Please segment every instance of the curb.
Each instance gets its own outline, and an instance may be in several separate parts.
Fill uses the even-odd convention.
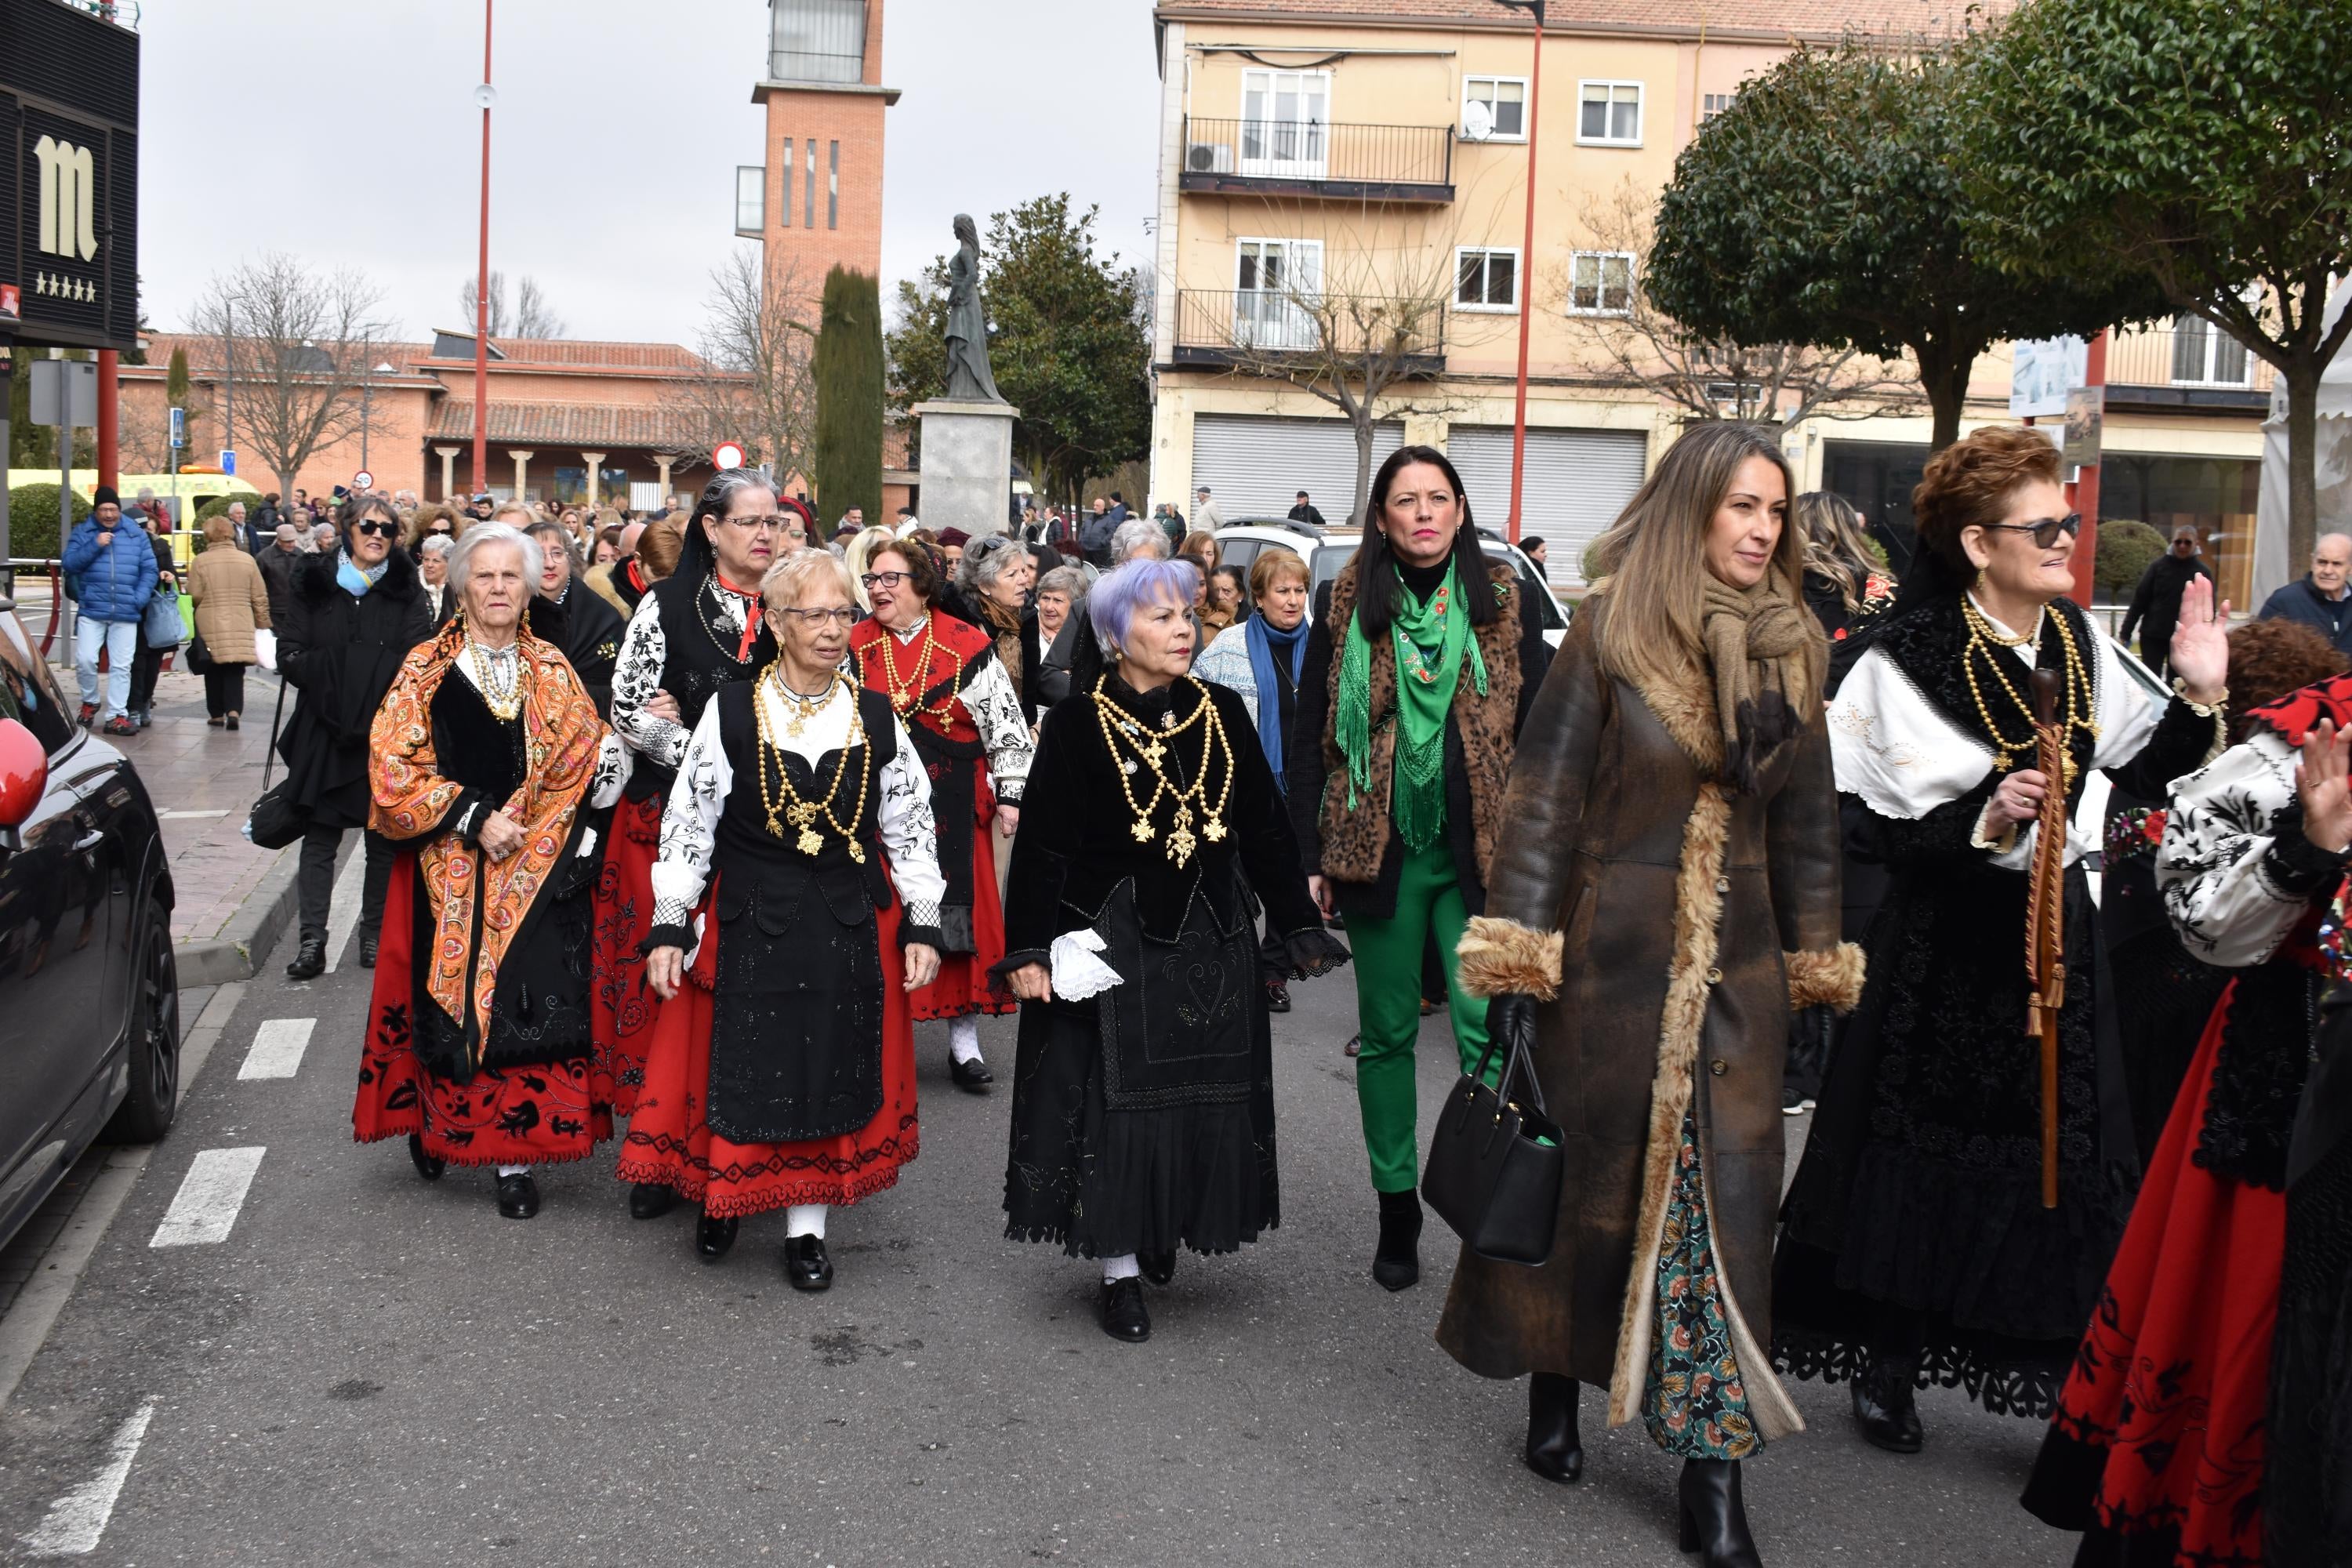
[[[296,876],[299,857],[296,846],[280,850],[278,860],[215,937],[179,942],[176,951],[179,985],[184,989],[249,980],[267,960],[273,946],[293,921],[297,907]]]

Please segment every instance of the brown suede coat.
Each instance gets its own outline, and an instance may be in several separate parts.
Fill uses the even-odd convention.
[[[1706,685],[1645,694],[1599,672],[1592,637],[1606,596],[1588,600],[1560,647],[1518,740],[1486,906],[1461,944],[1462,984],[1476,994],[1520,991],[1540,997],[1536,1068],[1549,1112],[1565,1131],[1566,1170],[1552,1258],[1538,1268],[1486,1261],[1464,1249],[1437,1336],[1472,1371],[1501,1378],[1543,1370],[1609,1387],[1612,1425],[1637,1415],[1656,1324],[1655,1265],[1684,1111],[1694,1112],[1724,1302],[1752,1414],[1766,1437],[1802,1426],[1769,1363],[1770,1260],[1784,1161],[1780,1090],[1790,1005],[1852,1005],[1860,992],[1860,953],[1840,951],[1839,827],[1825,728],[1819,720],[1767,767],[1758,795],[1735,797],[1715,781],[1722,747],[1714,692]]]

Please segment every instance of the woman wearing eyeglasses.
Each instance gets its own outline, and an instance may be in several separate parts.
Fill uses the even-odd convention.
[[[712,697],[730,684],[751,679],[774,658],[774,642],[759,610],[758,586],[775,557],[788,521],[765,474],[740,468],[717,473],[702,491],[688,520],[676,569],[645,593],[627,626],[613,677],[612,725],[635,754],[634,770],[617,812],[597,893],[593,1005],[596,1045],[610,1059],[616,1112],[633,1112],[644,1078],[656,998],[645,981],[643,948],[654,924],[653,868],[665,802],[696,723]],[[667,1165],[644,1146],[634,1123],[621,1162],[624,1174],[646,1162],[630,1203],[634,1217],[655,1218],[671,1207],[675,1194],[661,1183]]]
[[[911,542],[891,541],[875,549],[862,580],[873,614],[852,633],[849,650],[866,689],[882,693],[904,724],[930,776],[940,868],[947,883],[940,914],[941,962],[937,978],[912,996],[915,1019],[950,1019],[951,1077],[965,1092],[985,1094],[993,1079],[981,1053],[976,1017],[1013,1011],[1012,1000],[991,993],[987,971],[1004,955],[1004,932],[988,827],[1012,838],[1034,746],[1016,686],[988,634],[950,616],[932,613],[941,585],[929,552]]]
[[[2096,920],[2080,858],[2096,840],[2069,828],[2063,900],[2064,995],[2059,1014],[2058,1205],[2042,1206],[2041,1044],[2028,1030],[2027,890],[2043,796],[2057,788],[2073,806],[2095,768],[2131,793],[2154,798],[2221,750],[2229,648],[2208,583],[2192,586],[2171,645],[2171,694],[2067,599],[2080,525],[2061,490],[2058,456],[2044,433],[1995,426],[1937,453],[1914,496],[1919,554],[1887,616],[1840,646],[1850,665],[1829,709],[1829,736],[1849,835],[1888,868],[1892,882],[1873,925],[1864,998],[1829,1068],[1803,1159],[1784,1206],[1773,1300],[1777,1362],[1796,1375],[1853,1380],[1853,1415],[1865,1439],[1896,1453],[1922,1447],[1916,1386],[1958,1384],[1993,1412],[2048,1418],[2133,1204],[2138,1168]],[[2063,779],[2037,768],[2030,679],[2038,668],[2059,676],[2067,760]]]
[[[754,680],[730,683],[704,707],[668,796],[652,885],[656,907],[646,973],[663,1006],[631,1128],[625,1177],[658,1182],[700,1202],[697,1250],[709,1261],[728,1252],[743,1215],[786,1208],[785,1278],[798,1290],[827,1289],[834,1273],[824,1245],[827,1212],[890,1187],[919,1147],[909,996],[937,972],[941,879],[924,763],[884,695],[861,688],[839,668],[857,615],[847,569],[827,552],[803,552],[770,569],[762,582],[763,619],[780,651]],[[709,889],[712,916],[697,931],[688,922]]]

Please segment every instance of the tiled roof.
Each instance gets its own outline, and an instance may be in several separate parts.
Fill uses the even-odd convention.
[[[556,446],[665,450],[684,449],[695,441],[687,419],[672,409],[656,406],[491,402],[488,406],[488,438],[503,443],[544,442]],[[438,441],[471,440],[475,404],[470,399],[446,399],[440,405],[425,438]]]
[[[690,350],[674,343],[606,342],[563,339],[526,339],[493,334],[490,341],[505,358],[498,363],[500,368],[554,367],[586,370],[696,372],[705,368],[705,362]],[[430,358],[432,344],[419,345],[415,358]],[[471,332],[453,331],[449,335],[471,338]]]
[[[1723,5],[1702,0],[1552,0],[1547,10],[1547,30],[1560,32],[1625,32],[1654,36],[1824,39],[1849,34],[1904,37],[1945,37],[1972,26],[1969,0],[1736,0]],[[1162,0],[1155,13],[1161,20],[1257,21],[1316,26],[1426,23],[1527,30],[1533,25],[1527,14],[1485,0]],[[2010,0],[1999,0],[1981,11],[1996,15],[2010,8]]]

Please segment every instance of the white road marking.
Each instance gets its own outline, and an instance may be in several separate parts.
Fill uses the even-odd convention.
[[[151,1240],[151,1247],[216,1244],[228,1237],[266,1150],[263,1146],[205,1150],[198,1153],[164,1217]]]
[[[312,1018],[280,1018],[261,1022],[237,1076],[240,1080],[295,1078],[317,1021]]]
[[[229,815],[228,808],[214,809],[192,809],[162,811],[157,814],[160,820],[178,820],[221,817]]]
[[[362,833],[355,842],[331,891],[325,967],[325,973],[336,973],[341,955],[348,946],[361,911],[366,847]]]
[[[94,1478],[54,1501],[41,1525],[20,1538],[36,1556],[87,1555],[97,1548],[114,1511],[157,1404],[152,1396],[117,1429],[110,1444],[107,1463]]]

